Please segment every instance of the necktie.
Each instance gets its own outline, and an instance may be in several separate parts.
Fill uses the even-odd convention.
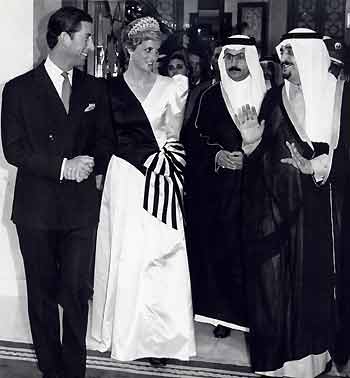
[[[69,111],[69,105],[71,92],[72,90],[68,75],[68,73],[66,72],[62,72],[61,74],[63,77],[64,78],[62,88],[62,94],[61,98],[67,113],[68,115]]]

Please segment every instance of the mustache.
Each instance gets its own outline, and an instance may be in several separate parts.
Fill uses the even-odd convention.
[[[291,62],[285,61],[287,62],[284,62],[280,65],[283,67],[288,67],[293,65],[293,63]]]
[[[237,67],[233,66],[229,68],[229,72],[234,71],[239,71],[237,72],[241,71],[241,69]]]

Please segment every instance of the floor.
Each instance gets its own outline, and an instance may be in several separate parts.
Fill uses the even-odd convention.
[[[236,331],[232,331],[230,336],[224,339],[216,339],[212,334],[213,327],[210,325],[196,322],[197,356],[194,360],[201,361],[221,363],[245,367],[249,366],[249,360],[248,353],[243,332]],[[41,374],[33,369],[34,354],[29,352],[19,361],[2,359],[0,354],[0,378],[39,378]],[[94,371],[93,378],[101,378],[106,376],[104,372]],[[333,368],[329,375],[338,376],[341,375]],[[90,353],[91,356],[98,355],[102,354]],[[348,374],[350,373],[350,369],[347,369]],[[91,369],[90,374],[93,373]],[[103,357],[107,357],[105,354]],[[1,345],[0,350],[1,353]]]

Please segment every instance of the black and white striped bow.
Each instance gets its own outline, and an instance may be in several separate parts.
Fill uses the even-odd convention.
[[[184,210],[183,199],[184,168],[186,164],[184,148],[182,144],[176,141],[168,141],[161,149],[160,151],[149,156],[144,165],[147,169],[146,174],[144,194],[144,209],[163,222],[172,226],[173,228],[178,229],[182,227],[182,218]]]

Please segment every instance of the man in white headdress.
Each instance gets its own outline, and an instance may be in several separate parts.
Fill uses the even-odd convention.
[[[335,332],[337,253],[337,212],[334,199],[343,193],[343,177],[346,157],[340,131],[341,94],[338,90],[336,78],[329,72],[330,58],[321,36],[309,29],[296,29],[283,36],[277,50],[280,58],[284,84],[266,95],[259,117],[265,123],[259,125],[255,115],[250,112],[239,112],[235,118],[246,146],[247,156],[244,165],[244,182],[242,190],[243,236],[245,248],[248,309],[249,318],[251,363],[255,372],[268,376],[308,378],[315,377],[325,371],[331,359]]]
[[[263,73],[260,65],[254,39],[240,34],[230,38],[224,43],[218,59],[221,81],[208,88],[201,97],[195,124],[205,144],[200,161],[207,166],[200,172],[202,187],[197,190],[189,200],[191,207],[189,230],[190,240],[189,250],[194,309],[196,315],[195,320],[215,325],[214,333],[215,337],[227,337],[232,328],[247,331],[241,248],[240,223],[240,192],[243,161],[242,139],[234,120],[235,112],[243,106],[255,113],[259,111],[266,89]]]

